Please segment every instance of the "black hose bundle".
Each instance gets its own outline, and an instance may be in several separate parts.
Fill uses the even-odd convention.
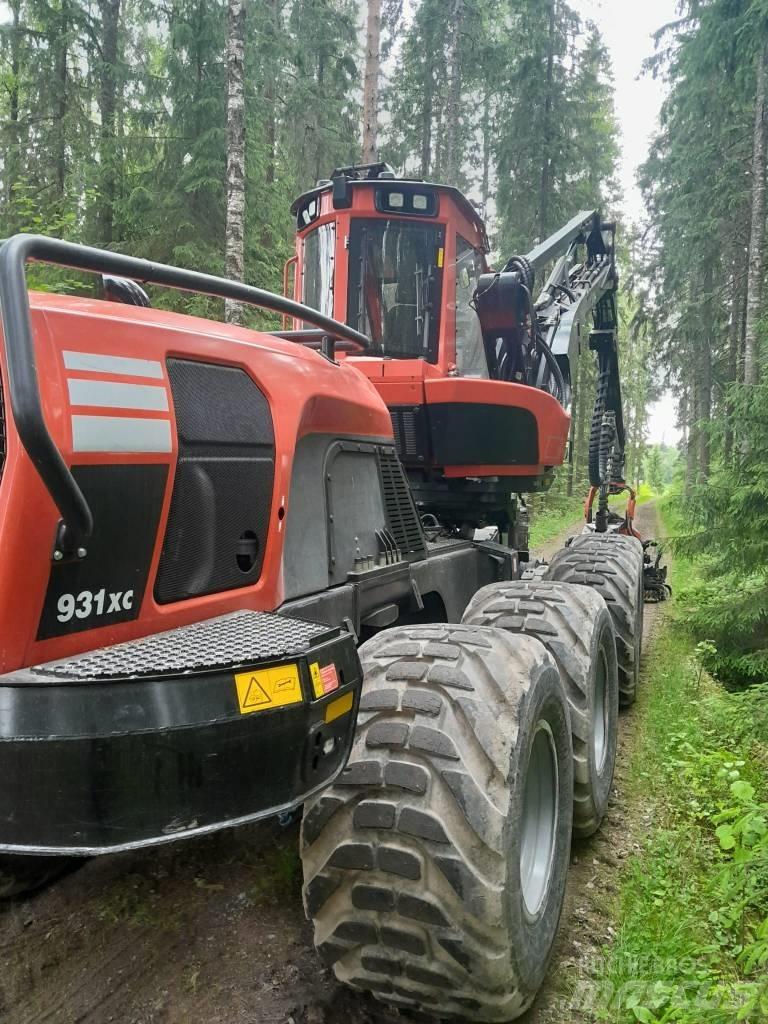
[[[520,282],[532,296],[535,282],[535,271],[529,260],[523,256],[513,256],[508,261],[503,268],[502,272],[516,272],[520,274]]]
[[[610,374],[609,361],[602,352],[599,357],[599,369],[595,401],[591,423],[588,456],[588,469],[590,486],[599,487],[603,482],[603,476],[601,462],[603,439],[603,424],[610,382]]]

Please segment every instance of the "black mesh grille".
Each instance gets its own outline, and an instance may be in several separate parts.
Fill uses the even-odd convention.
[[[393,410],[391,412],[395,440],[398,452],[401,458],[412,458],[419,455],[416,435],[415,418],[413,412],[408,410]]]
[[[170,358],[168,365],[178,433],[179,454],[168,524],[155,589],[156,601],[164,603],[250,585],[258,580],[262,566],[272,496],[275,451],[272,419],[266,398],[245,371],[231,367]]]
[[[415,464],[423,465],[431,461],[429,448],[428,425],[425,406],[390,406],[389,410],[392,422],[397,454],[406,465]]]
[[[385,511],[389,529],[392,534],[403,557],[409,560],[419,560],[426,557],[426,544],[420,521],[403,468],[394,449],[378,448],[378,454]]]

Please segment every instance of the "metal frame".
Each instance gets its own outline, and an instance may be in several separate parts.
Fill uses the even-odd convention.
[[[314,325],[320,330],[310,338],[288,336],[290,340],[319,342],[324,353],[332,358],[334,338],[364,348],[370,344],[365,335],[296,301],[231,280],[39,235],[18,234],[5,241],[0,248],[0,307],[8,366],[8,391],[13,417],[20,440],[62,517],[55,547],[62,554],[85,557],[85,545],[93,530],[93,516],[85,499],[48,430],[43,413],[39,388],[28,293],[25,276],[25,264],[30,260],[68,267],[94,273],[110,273],[141,282],[233,300],[271,310]]]

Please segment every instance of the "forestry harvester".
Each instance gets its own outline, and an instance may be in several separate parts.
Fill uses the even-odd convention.
[[[297,242],[291,299],[234,282],[40,236],[16,235],[0,247],[0,778],[0,882],[6,895],[40,884],[67,860],[178,840],[303,807],[304,900],[320,955],[341,980],[392,1005],[477,1021],[510,1021],[529,1006],[545,975],[562,907],[571,835],[588,836],[599,827],[611,792],[619,707],[635,700],[643,627],[643,550],[629,520],[612,530],[607,496],[622,487],[623,430],[617,360],[613,226],[586,212],[528,254],[490,272],[484,224],[455,188],[396,178],[386,165],[342,169],[296,202]],[[572,368],[581,344],[598,358],[599,380],[588,467],[598,507],[591,527],[545,566],[530,561],[523,494],[545,489],[566,457]],[[151,308],[139,282],[262,306],[291,320],[281,331],[255,331]],[[102,275],[106,300],[28,292],[26,262],[52,263]],[[535,279],[554,264],[537,297]]]

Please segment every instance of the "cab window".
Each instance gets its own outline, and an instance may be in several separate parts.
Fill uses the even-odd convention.
[[[350,237],[348,323],[370,337],[371,343],[365,354],[387,358],[421,358],[436,362],[442,280],[444,230],[441,226],[391,218],[363,219],[353,220]]]
[[[303,244],[302,286],[302,300],[304,304],[328,316],[333,316],[334,253],[335,241],[335,224],[329,223],[320,226],[306,234]]]
[[[456,340],[456,363],[461,376],[487,378],[489,374],[479,319],[471,304],[483,266],[480,254],[461,236],[457,235],[455,269],[456,273],[455,300]]]

